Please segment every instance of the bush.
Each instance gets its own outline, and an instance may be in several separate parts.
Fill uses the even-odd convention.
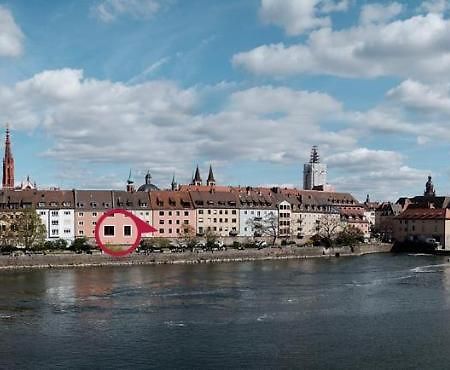
[[[362,242],[364,242],[364,236],[363,232],[359,229],[353,226],[349,226],[339,233],[336,239],[336,243],[339,245],[348,246],[352,246]]]
[[[67,249],[67,241],[63,239],[58,239],[56,240],[48,240],[43,243],[42,249],[47,250],[63,250]]]
[[[91,247],[92,246],[88,244],[87,238],[83,237],[81,238],[76,238],[70,246],[69,249],[70,250],[77,252],[83,252],[90,251]]]
[[[17,248],[11,245],[1,245],[0,248],[0,253],[11,253],[19,249],[17,249]]]

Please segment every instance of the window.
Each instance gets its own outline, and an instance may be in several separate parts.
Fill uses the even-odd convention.
[[[176,215],[179,216],[180,216],[180,211],[176,211]],[[198,212],[202,214],[203,212],[203,211],[202,209],[201,211]]]
[[[164,233],[164,229],[160,228],[159,231],[160,234],[163,234]]]
[[[164,220],[159,220],[159,224],[162,225],[164,224]]]
[[[219,214],[222,214],[222,210],[219,210]]]
[[[131,236],[132,234],[132,229],[130,225],[125,225],[124,228],[124,236]]]
[[[40,211],[40,215],[45,216],[46,214],[46,212],[44,211]]]
[[[198,212],[199,214],[203,214],[203,210],[199,210]]]
[[[188,216],[189,214],[189,212],[188,211],[184,211],[184,216]]]
[[[70,211],[64,211],[64,215],[70,215]]]
[[[222,223],[223,221],[223,219],[221,218],[219,218],[219,222]]]
[[[83,226],[84,224],[84,222],[83,221],[79,221],[78,224],[78,225]]]
[[[149,212],[145,212],[145,215],[148,216],[149,214]]]
[[[114,236],[115,234],[115,228],[114,226],[106,225],[104,227],[104,236]]]
[[[172,233],[172,229],[170,227],[168,230],[169,235],[170,234]]]
[[[51,223],[53,225],[58,225],[59,224],[58,220],[52,220]]]
[[[170,211],[168,212],[169,216],[172,216],[172,211]]]
[[[225,215],[228,215],[228,210],[226,210],[224,211]]]
[[[208,210],[208,214],[211,214],[211,210]]]
[[[188,220],[184,220],[184,224],[189,224],[189,221]]]
[[[84,215],[84,213],[83,212],[79,212],[78,215],[79,217],[83,217]]]
[[[51,235],[54,236],[58,234],[58,229],[52,229],[51,231]]]
[[[64,229],[64,233],[67,234],[68,234],[72,231],[69,229]]]
[[[83,235],[84,233],[84,231],[83,230],[79,230],[79,235]]]
[[[199,218],[198,221],[199,223],[203,223],[203,218]]]
[[[232,223],[236,223],[237,221],[236,217],[235,219],[234,217],[232,220]]]
[[[58,211],[52,211],[51,214],[53,216],[58,216]]]
[[[180,224],[180,220],[176,220],[176,224]]]
[[[176,230],[177,235],[178,234],[180,233],[180,229],[178,227]]]
[[[168,223],[171,225],[172,224],[172,220],[168,220]]]
[[[92,224],[95,225],[98,223],[95,221],[93,221]]]
[[[164,215],[164,211],[159,211],[159,215],[162,216]]]
[[[93,212],[92,215],[93,217],[97,217],[97,212]]]

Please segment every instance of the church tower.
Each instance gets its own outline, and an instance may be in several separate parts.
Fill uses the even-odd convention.
[[[318,150],[318,147],[314,145],[312,148],[309,163],[304,164],[303,181],[303,190],[323,190],[326,184],[327,172],[327,165],[320,162],[320,158]]]
[[[2,185],[3,189],[14,189],[14,159],[12,154],[10,138],[9,124],[6,128],[5,149],[3,161],[3,172]]]
[[[192,180],[191,185],[200,186],[202,185],[202,180],[200,174],[200,173],[199,169],[198,164],[196,168],[195,174]]]
[[[127,184],[126,188],[127,192],[134,192],[135,190],[134,181],[132,175],[131,169],[130,168],[129,176],[127,180]],[[147,177],[146,178],[147,180]]]
[[[207,182],[207,186],[211,186],[211,187],[215,186],[216,182],[214,176],[212,168],[212,167],[210,164],[209,171]]]

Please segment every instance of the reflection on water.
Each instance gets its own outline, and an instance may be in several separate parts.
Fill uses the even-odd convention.
[[[450,341],[450,325],[446,319],[450,312],[450,265],[444,257],[374,255],[354,258],[270,261],[224,264],[146,266],[0,272],[0,368],[53,367],[73,368],[98,366],[102,367],[231,368],[243,367],[348,368],[438,367],[444,361],[449,362],[447,345]]]

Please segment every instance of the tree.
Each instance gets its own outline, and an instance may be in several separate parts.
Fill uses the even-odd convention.
[[[91,249],[91,245],[88,242],[87,238],[85,237],[79,237],[74,240],[70,246],[69,249],[76,252],[86,252],[90,250]]]
[[[179,235],[179,242],[184,245],[188,248],[193,248],[197,245],[198,241],[198,239],[195,228],[193,226],[189,225],[187,227],[183,228],[181,233]]]
[[[212,249],[215,245],[218,239],[218,235],[213,231],[211,229],[207,229],[204,235],[204,236],[206,240],[206,248],[208,249]]]
[[[51,240],[45,241],[44,246],[45,249],[48,250],[64,250],[67,248],[67,244],[68,244],[66,240],[59,238],[61,239]]]
[[[247,224],[250,228],[255,236],[266,236],[272,238],[272,242],[271,245],[275,245],[276,240],[278,235],[278,218],[274,212],[267,213],[263,218],[254,217],[247,220]]]
[[[11,227],[15,235],[17,245],[23,246],[27,249],[39,248],[43,246],[46,234],[46,229],[39,216],[34,209],[26,209],[16,215],[14,219],[12,220]]]
[[[337,236],[339,232],[343,229],[343,225],[338,215],[328,214],[324,214],[318,221],[318,234],[321,238],[326,247],[333,247]]]
[[[12,246],[16,243],[15,239],[15,235],[12,229],[12,222],[14,214],[12,213],[1,213],[0,216],[0,246],[3,247]]]
[[[336,243],[340,245],[353,246],[359,243],[364,241],[364,234],[361,230],[354,226],[350,225],[347,225],[343,230],[339,232],[336,239]]]

